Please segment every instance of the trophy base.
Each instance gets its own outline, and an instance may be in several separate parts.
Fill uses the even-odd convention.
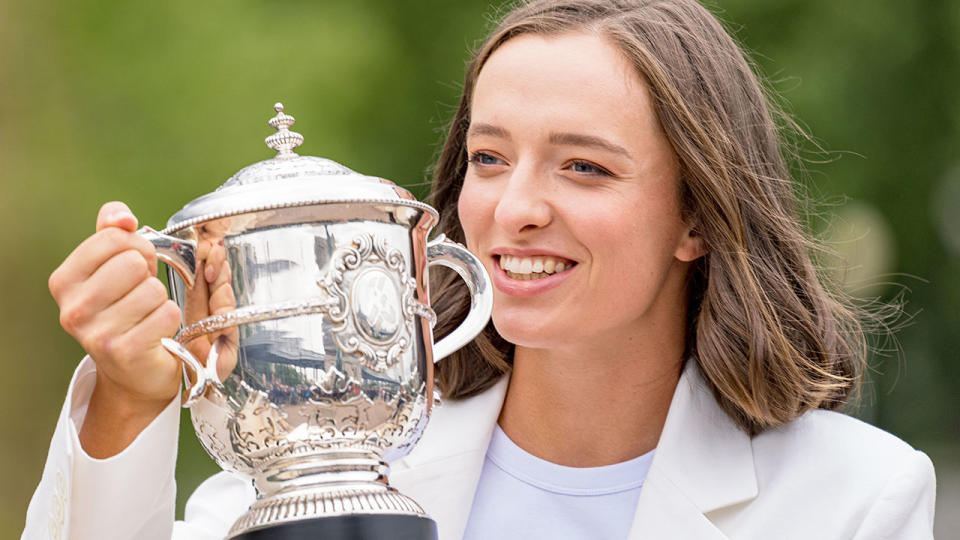
[[[279,524],[233,536],[230,540],[412,540],[438,540],[436,523],[430,518],[412,515],[373,514],[375,515],[349,515],[325,517]]]

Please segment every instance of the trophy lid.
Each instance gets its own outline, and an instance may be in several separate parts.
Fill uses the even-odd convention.
[[[273,105],[277,114],[267,122],[278,131],[265,139],[266,146],[278,152],[273,158],[255,163],[240,170],[214,191],[191,201],[170,218],[163,232],[167,234],[195,224],[232,215],[263,210],[328,203],[388,204],[414,207],[426,211],[436,218],[437,212],[430,206],[420,202],[407,190],[386,179],[360,174],[334,161],[325,158],[298,155],[293,149],[303,144],[303,135],[289,130],[296,120],[285,113],[282,102]]]

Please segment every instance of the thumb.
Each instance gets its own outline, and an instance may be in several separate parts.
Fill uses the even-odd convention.
[[[96,232],[108,227],[117,227],[133,233],[137,228],[138,221],[130,209],[124,203],[117,201],[113,201],[105,204],[100,208],[97,219],[96,228]]]

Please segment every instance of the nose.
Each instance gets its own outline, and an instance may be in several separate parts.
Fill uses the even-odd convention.
[[[552,208],[549,203],[547,187],[535,171],[523,168],[516,168],[510,176],[497,204],[494,215],[495,221],[509,233],[519,233],[547,226],[552,221]]]

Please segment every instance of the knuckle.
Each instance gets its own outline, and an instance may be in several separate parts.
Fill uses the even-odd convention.
[[[159,305],[162,302],[167,300],[167,291],[165,286],[157,277],[151,277],[146,280],[147,287],[149,287],[149,298]]]
[[[132,234],[132,238],[131,247],[139,252],[144,259],[151,267],[156,265],[157,259],[156,249],[153,244],[144,238],[136,234]]]
[[[168,298],[166,289],[158,279],[153,277],[150,277],[140,284],[141,290],[140,295],[146,309],[150,312],[160,307]]]
[[[136,353],[133,349],[133,342],[129,337],[123,336],[117,336],[109,339],[110,355],[115,361],[120,361],[132,359]]]
[[[53,272],[51,274],[48,279],[48,288],[52,296],[56,299],[59,297],[64,287],[63,280],[60,267]]]
[[[95,332],[81,340],[81,344],[87,352],[99,360],[107,358],[113,358],[115,346],[115,336],[104,332]]]
[[[68,332],[72,334],[78,330],[86,322],[87,314],[82,303],[72,305],[61,308],[59,320],[62,327]]]
[[[98,237],[98,240],[112,244],[124,243],[125,244],[130,234],[117,227],[106,227],[94,235]]]
[[[182,317],[181,312],[176,303],[171,300],[166,300],[160,308],[160,313],[162,321],[169,327],[173,327],[175,330],[181,323]]]
[[[152,254],[155,255],[156,249],[154,245],[150,241],[143,237],[137,234],[133,233],[127,233],[131,235],[132,242],[132,246],[146,255]]]
[[[128,272],[133,275],[146,277],[148,275],[149,269],[146,259],[137,250],[127,250],[119,255],[121,267],[124,272]]]

